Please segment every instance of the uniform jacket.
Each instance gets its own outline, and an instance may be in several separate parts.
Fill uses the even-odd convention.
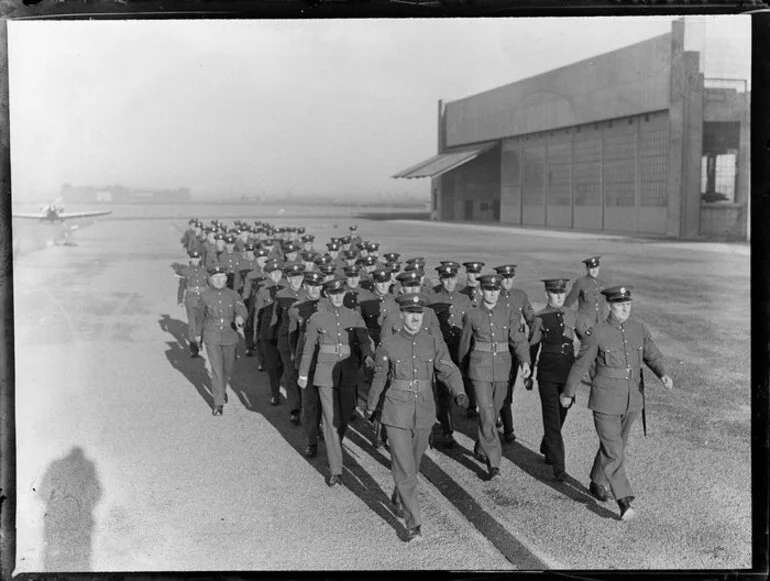
[[[309,378],[310,369],[315,361],[315,369],[312,379],[314,385],[324,387],[354,386],[359,384],[362,376],[362,362],[365,357],[372,355],[371,343],[363,320],[360,314],[343,306],[337,309],[329,303],[325,308],[312,315],[307,324],[299,371],[299,376]],[[341,367],[341,385],[334,386],[333,371],[337,366]],[[334,353],[321,352],[321,346],[325,346],[339,350]],[[347,354],[340,350],[340,346],[350,347],[350,353]]]
[[[436,418],[436,409],[432,385],[435,374],[441,382],[449,386],[453,396],[464,392],[462,377],[458,368],[452,361],[443,339],[422,329],[414,336],[402,330],[382,340],[375,354],[375,373],[368,396],[367,408],[370,412],[378,409],[382,397],[382,410],[380,420],[382,424],[408,429],[432,427]],[[408,381],[421,380],[420,384],[410,384],[408,392],[403,384],[399,385],[398,380]]]
[[[201,265],[197,266],[188,265],[179,272],[178,302],[184,301],[187,306],[196,307],[201,306],[200,299],[202,293],[209,288],[208,282],[209,278],[207,270]]]
[[[560,384],[566,383],[567,377],[575,360],[574,340],[578,336],[577,325],[577,315],[573,309],[555,309],[548,304],[544,309],[538,312],[530,329],[530,357],[533,364],[537,359],[538,351],[540,355],[537,367],[537,380],[541,381]]]
[[[249,260],[242,256],[237,266],[237,269],[242,286],[245,286],[246,282],[246,278],[250,272],[256,270],[261,272],[257,259]]]
[[[570,307],[577,301],[578,304],[577,311],[578,316],[583,319],[590,326],[595,326],[605,319],[607,311],[605,297],[600,293],[606,286],[605,282],[601,279],[596,279],[587,274],[575,280],[566,298],[564,304],[565,307]]]
[[[640,411],[643,406],[642,395],[640,390],[641,366],[643,361],[659,378],[666,374],[663,363],[663,357],[644,324],[639,321],[628,320],[621,325],[611,314],[605,321],[592,329],[587,330],[577,358],[570,370],[564,392],[568,397],[574,397],[581,380],[592,363],[596,364],[588,405],[589,409],[603,413],[620,415],[633,411]]]
[[[458,360],[467,373],[469,379],[488,382],[497,382],[508,381],[512,365],[511,349],[521,364],[530,362],[527,338],[520,329],[520,324],[506,302],[498,300],[493,309],[488,309],[483,303],[478,307],[472,308],[465,316],[463,331],[458,350]],[[498,345],[495,352],[477,350],[490,342]],[[503,343],[508,344],[503,348]]]
[[[390,313],[399,313],[399,308],[394,296],[388,293],[384,296],[381,296],[375,292],[369,291],[364,289],[358,296],[358,303],[360,307],[360,311],[370,335],[375,343],[379,345],[382,324],[387,318]]]
[[[518,312],[519,321],[523,318],[530,330],[534,322],[535,314],[534,310],[525,291],[513,287],[510,291],[501,290],[500,299],[506,301],[514,312],[514,316]]]
[[[468,296],[471,301],[472,307],[476,307],[480,305],[483,298],[482,294],[481,287],[482,286],[478,285],[474,287],[466,286],[459,291],[462,294]]]
[[[325,309],[328,304],[328,298],[313,299],[305,298],[304,300],[293,304],[289,310],[289,343],[290,349],[295,358],[295,367],[299,368],[302,357],[307,324],[311,316],[320,310]],[[314,366],[312,366],[308,376],[314,372]]]
[[[403,323],[400,314],[400,308],[393,312],[389,312],[387,317],[382,323],[380,333],[380,343],[386,338],[400,331],[403,327]],[[432,309],[426,308],[424,312],[422,328],[427,332],[443,339],[440,324],[437,316]]]
[[[343,303],[345,307],[361,312],[361,304],[362,296],[368,296],[369,292],[364,289],[357,287],[355,289],[351,289],[347,286],[348,290],[345,294],[344,303]]]
[[[242,293],[244,300],[249,299],[253,294],[255,297],[260,282],[264,281],[267,276],[260,267],[257,265],[245,275]]]
[[[283,288],[274,282],[268,276],[257,292],[257,296],[255,302],[255,331],[258,337],[264,340],[277,341],[277,329],[276,325],[277,321],[274,316],[275,304],[275,299],[277,292]]]
[[[456,357],[460,339],[462,335],[464,316],[472,309],[471,302],[468,296],[457,291],[449,294],[442,286],[432,295],[430,307],[436,314],[442,335],[450,350],[450,354]]]
[[[204,343],[215,345],[232,345],[238,343],[239,335],[233,327],[236,315],[240,315],[245,320],[247,313],[246,307],[238,294],[230,288],[218,289],[210,289],[201,295],[201,300],[205,308],[202,339]]]
[[[294,303],[305,300],[307,296],[306,290],[302,287],[294,291],[289,287],[285,287],[277,292],[275,296],[275,307],[273,313],[277,330],[278,347],[285,351],[290,351],[289,336],[289,311]]]

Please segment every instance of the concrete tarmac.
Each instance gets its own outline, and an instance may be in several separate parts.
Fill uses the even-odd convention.
[[[186,261],[178,242],[183,223],[171,220],[105,220],[77,233],[76,246],[48,248],[19,257],[14,266],[17,457],[17,573],[47,571],[372,570],[415,569],[470,570],[541,569],[733,569],[751,566],[748,388],[718,414],[734,428],[725,431],[716,419],[699,441],[681,434],[682,412],[691,393],[682,376],[674,375],[679,391],[666,395],[656,382],[650,394],[655,411],[651,437],[642,438],[640,425],[633,430],[629,467],[640,516],[629,524],[618,521],[615,503],[599,504],[587,493],[588,473],[597,443],[584,392],[570,411],[564,430],[570,480],[557,484],[537,451],[542,433],[538,395],[517,385],[514,412],[518,442],[504,447],[503,479],[487,483],[483,467],[472,455],[475,423],[455,411],[457,448],[429,450],[423,462],[420,489],[425,539],[417,545],[402,542],[403,523],[391,513],[388,500],[393,488],[388,451],[371,448],[371,429],[362,418],[353,424],[345,444],[344,486],[329,490],[323,444],[316,459],[305,459],[303,431],[289,422],[286,406],[269,407],[269,390],[253,359],[240,357],[222,418],[211,417],[205,359],[189,359],[184,308],[177,305],[172,263]],[[489,266],[506,262],[499,248],[492,250],[495,233],[446,231],[423,224],[358,221],[364,237],[381,241],[382,248],[427,257],[429,266],[448,256],[461,260],[489,257]],[[560,275],[571,257],[559,256],[557,267],[546,263],[545,255],[557,256],[561,240],[520,233],[510,235],[519,255]],[[655,318],[650,330],[673,364],[701,356]],[[749,274],[730,257],[694,252],[679,257],[696,270],[719,260],[730,260],[738,279]],[[537,274],[531,266],[522,275],[535,306],[543,306]],[[570,241],[571,253],[592,255],[598,242],[592,239]],[[313,220],[301,220],[322,241],[339,230],[313,228]]]

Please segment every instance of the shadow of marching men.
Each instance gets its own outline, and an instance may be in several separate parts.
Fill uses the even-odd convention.
[[[267,373],[257,371],[255,359],[251,358],[240,358],[236,363],[235,369],[229,386],[247,410],[261,414],[283,437],[288,444],[326,480],[328,480],[328,467],[324,442],[319,437],[318,454],[310,459],[304,453],[307,444],[305,433],[302,427],[291,423],[285,399],[281,395],[281,402],[277,407],[270,404],[270,392]],[[393,514],[389,497],[374,479],[352,456],[349,449],[345,447],[343,439],[343,485],[361,499],[369,508],[389,525],[402,537],[405,533],[405,529],[397,517]],[[344,439],[356,437],[349,426]],[[367,444],[372,454],[374,450],[371,445],[356,438],[356,443]]]
[[[213,397],[209,373],[206,367],[205,359],[201,356],[192,359],[188,344],[187,333],[188,326],[185,322],[172,318],[167,314],[162,314],[159,323],[161,330],[171,335],[175,340],[167,343],[166,357],[174,368],[185,376],[209,407],[213,410]]]
[[[582,504],[590,511],[602,518],[617,519],[617,514],[601,505],[591,494],[586,486],[569,474],[563,482],[557,481],[554,477],[552,466],[546,463],[543,455],[524,445],[520,439],[507,443],[498,431],[502,447],[502,456],[511,462],[519,469],[557,492],[578,503]],[[452,449],[439,446],[435,449],[466,467],[471,464],[481,471],[480,477],[487,479],[487,471],[486,467],[471,450],[466,449],[457,443]],[[478,418],[466,418],[464,411],[453,406],[452,411],[454,430],[463,434],[475,442],[478,434]],[[501,478],[505,479],[504,472]]]
[[[36,492],[45,504],[44,521],[44,550],[43,563],[45,572],[86,572],[91,570],[92,535],[94,526],[94,510],[103,493],[99,481],[94,462],[85,457],[82,447],[73,447],[66,456],[52,462],[49,466]]]

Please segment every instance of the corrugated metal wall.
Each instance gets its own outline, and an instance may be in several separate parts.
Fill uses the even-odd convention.
[[[501,153],[501,219],[502,223],[615,232],[665,234],[667,226],[668,131],[668,112],[651,113],[504,140]]]

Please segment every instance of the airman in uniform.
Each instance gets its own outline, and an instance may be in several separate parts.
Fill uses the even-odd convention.
[[[292,305],[289,311],[289,340],[296,372],[298,374],[303,352],[307,323],[312,315],[324,308],[328,300],[321,297],[322,281],[323,275],[316,271],[304,273],[304,287],[307,298]],[[307,447],[304,454],[308,457],[315,457],[317,453],[319,426],[321,419],[321,410],[318,389],[312,385],[302,390],[301,403],[302,424],[307,438]],[[312,362],[308,375],[313,375],[314,371]]]
[[[577,301],[577,315],[584,320],[586,327],[596,326],[606,318],[606,306],[602,291],[607,286],[604,280],[598,278],[600,267],[600,256],[595,256],[583,260],[587,273],[575,281],[566,297],[564,305],[569,308]]]
[[[513,346],[524,379],[530,376],[530,362],[527,338],[520,330],[520,325],[506,303],[499,301],[501,283],[499,275],[485,275],[480,278],[483,296],[482,303],[468,312],[465,317],[458,355],[458,359],[467,370],[467,375],[472,382],[479,407],[479,423],[477,441],[473,451],[487,463],[490,480],[500,475],[499,465],[502,453],[501,445],[495,422],[506,396],[512,358],[509,346]]]
[[[631,311],[631,286],[615,286],[601,291],[610,307],[610,314],[604,322],[592,329],[587,329],[578,356],[569,373],[560,401],[563,407],[570,407],[583,377],[591,364],[596,363],[588,404],[594,415],[594,423],[600,443],[591,472],[590,492],[601,502],[609,499],[608,485],[618,504],[621,520],[629,520],[636,515],[631,503],[635,497],[625,471],[626,447],[631,427],[643,408],[642,363],[646,364],[669,390],[673,388],[673,380],[667,375],[663,362],[663,357],[643,322],[629,319]]]
[[[493,268],[501,278],[501,291],[499,300],[504,301],[508,304],[514,316],[519,323],[521,332],[525,332],[523,325],[524,321],[530,330],[534,322],[535,314],[525,291],[513,287],[516,265],[509,264]],[[508,390],[501,412],[501,419],[504,440],[509,443],[515,441],[515,433],[512,418],[512,398],[518,374],[518,364],[514,359],[511,369],[511,375],[509,379]]]
[[[399,311],[395,298],[389,291],[390,287],[391,276],[389,272],[379,268],[371,273],[372,278],[373,290],[362,290],[357,301],[368,331],[375,345],[379,345],[381,325],[389,314],[397,315]]]
[[[238,266],[241,260],[241,255],[235,249],[236,238],[232,235],[227,235],[224,240],[225,244],[225,248],[223,252],[218,253],[216,265],[222,266],[227,274],[227,287],[233,290],[237,290],[240,286],[240,278],[238,272]]]
[[[213,235],[213,247],[211,252],[207,252],[207,257],[206,268],[209,270],[213,268],[219,264],[219,256],[225,252],[225,236],[220,232],[218,232]]]
[[[362,239],[358,233],[358,229],[357,225],[350,225],[348,228],[350,232],[349,236],[350,240],[349,245],[353,248],[359,245],[362,241]]]
[[[244,273],[243,267],[248,265],[243,260],[239,266],[243,281],[241,293],[242,298],[247,308],[248,316],[245,327],[246,356],[252,357],[256,351],[258,358],[258,366],[262,369],[264,358],[260,344],[255,339],[256,307],[257,286],[268,277],[264,272],[264,267],[267,261],[267,252],[262,248],[255,248],[251,242],[246,245],[246,255],[252,249],[255,265],[248,264],[249,270]]]
[[[471,307],[478,307],[482,301],[482,296],[481,287],[478,279],[486,263],[477,261],[469,261],[462,263],[466,270],[466,284],[458,292],[468,297],[471,303]],[[467,417],[475,417],[478,415],[477,408],[477,404],[472,382],[468,379],[462,366],[461,367],[466,383],[466,392],[469,398],[469,404],[467,412]]]
[[[388,336],[396,333],[400,330],[402,323],[400,312],[389,309],[385,317],[381,317],[380,326],[380,342]],[[401,287],[399,296],[406,294],[420,294],[422,288],[420,284],[420,275],[418,271],[403,272],[398,278]],[[423,327],[426,332],[432,333],[439,337],[442,336],[441,330],[438,318],[432,309],[428,309],[423,312]],[[427,297],[425,293],[421,293]]]
[[[348,266],[344,269],[346,284],[346,292],[344,300],[344,306],[351,309],[361,312],[360,302],[362,296],[367,296],[369,292],[359,286],[360,278],[360,269],[356,266]]]
[[[180,242],[183,247],[189,254],[189,247],[190,239],[195,236],[195,225],[198,219],[192,218],[188,220],[188,226],[181,237]]]
[[[345,282],[340,279],[335,279],[324,284],[324,289],[329,301],[328,306],[310,317],[307,325],[298,381],[300,388],[306,389],[310,380],[317,387],[322,408],[324,436],[331,475],[328,484],[332,486],[341,483],[342,467],[343,462],[341,442],[345,434],[348,421],[355,407],[355,389],[359,382],[363,365],[373,367],[371,344],[365,324],[360,314],[344,306]],[[312,365],[315,364],[313,378],[309,377]]]
[[[429,307],[435,312],[443,338],[455,365],[459,363],[457,358],[463,329],[463,321],[466,314],[472,308],[469,297],[457,292],[458,272],[456,263],[448,261],[436,268],[439,276],[440,288],[430,298]],[[451,395],[448,386],[439,381],[437,385],[436,401],[437,405],[437,416],[443,431],[443,446],[452,447],[456,443],[453,437],[453,426],[451,414]],[[466,390],[465,385],[469,380],[464,379],[464,391]]]
[[[239,339],[239,334],[235,328],[242,328],[247,314],[246,308],[239,295],[231,289],[226,288],[227,274],[223,266],[216,266],[210,270],[210,288],[201,294],[201,301],[204,307],[204,314],[202,338],[211,372],[212,386],[214,404],[213,415],[222,416],[223,406],[227,401],[226,386],[232,374],[235,360],[235,349]]]
[[[312,234],[305,234],[301,236],[301,241],[303,245],[303,251],[308,252],[315,252],[314,248],[314,244],[315,236]]]
[[[268,260],[264,268],[267,278],[258,290],[255,305],[255,311],[256,315],[255,328],[257,335],[257,342],[261,344],[264,357],[262,361],[267,370],[271,392],[270,405],[280,405],[280,376],[282,371],[280,354],[278,350],[276,320],[274,316],[276,294],[283,288],[279,283],[282,277],[282,266],[277,260]]]
[[[178,304],[185,304],[188,322],[188,337],[192,358],[198,357],[202,332],[202,327],[205,310],[200,296],[208,289],[209,274],[201,264],[201,252],[193,250],[189,254],[190,264],[179,272]]]
[[[391,455],[391,466],[395,487],[392,499],[394,511],[399,517],[404,516],[407,530],[406,542],[422,539],[422,522],[418,499],[417,480],[421,460],[428,445],[431,429],[436,417],[433,389],[434,374],[450,389],[456,403],[461,406],[467,406],[467,397],[464,393],[461,375],[453,362],[441,337],[427,332],[421,327],[427,299],[419,294],[409,293],[397,297],[402,321],[399,332],[383,340],[377,349],[375,357],[375,372],[367,404],[370,419],[382,400],[380,422],[386,426]]]
[[[575,311],[563,308],[568,279],[543,279],[547,303],[545,308],[537,313],[533,323],[530,327],[530,358],[534,367],[537,360],[537,379],[541,405],[544,434],[540,449],[548,464],[552,464],[555,478],[559,481],[564,481],[566,477],[564,445],[561,430],[567,414],[567,408],[561,406],[559,398],[564,389],[570,369],[575,360],[574,349],[574,339],[580,336],[580,332]]]
[[[300,424],[301,395],[297,382],[297,372],[294,362],[294,352],[291,347],[289,339],[289,310],[294,303],[305,300],[307,293],[302,287],[304,278],[303,265],[295,263],[291,263],[284,266],[284,277],[289,281],[289,286],[282,289],[277,292],[274,299],[275,306],[273,314],[277,331],[277,346],[283,368],[283,378],[287,396],[287,401],[290,414],[290,421],[296,425]]]

